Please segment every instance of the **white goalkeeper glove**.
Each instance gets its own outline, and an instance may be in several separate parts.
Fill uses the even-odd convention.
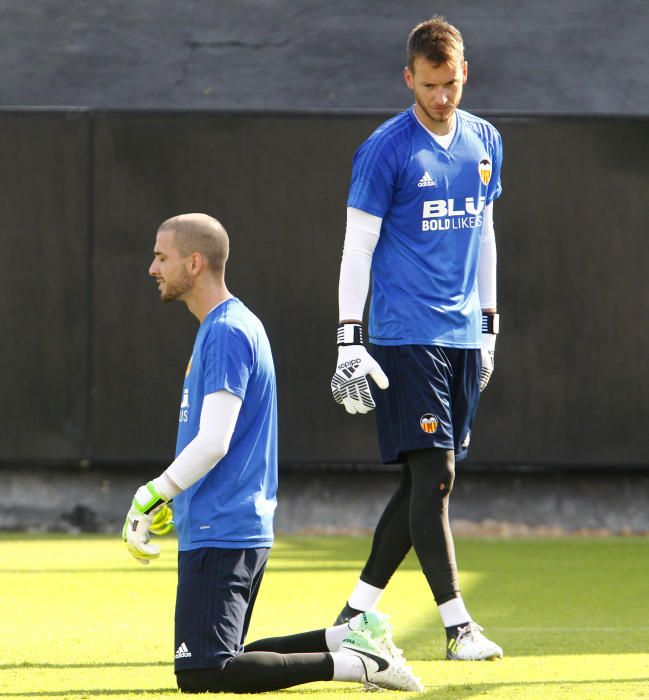
[[[386,389],[389,385],[388,379],[378,363],[371,357],[362,343],[362,326],[357,323],[344,323],[339,325],[337,334],[338,348],[338,358],[336,370],[331,381],[331,388],[334,399],[339,403],[343,404],[348,413],[354,414],[358,413],[365,414],[375,407],[367,377],[369,373],[380,389]]]
[[[133,499],[131,507],[127,514],[121,537],[127,545],[128,550],[136,560],[145,565],[151,560],[160,557],[160,547],[149,543],[151,534],[163,535],[173,529],[172,512],[167,503],[168,499],[158,491],[153,482],[149,482],[138,489]]]
[[[499,331],[499,315],[492,313],[483,313],[482,318],[481,357],[480,391],[481,393],[486,387],[494,370],[495,362],[494,358],[495,352],[496,337]]]

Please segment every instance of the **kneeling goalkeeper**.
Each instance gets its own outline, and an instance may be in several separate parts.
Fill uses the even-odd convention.
[[[314,681],[339,680],[399,690],[418,690],[422,687],[393,645],[389,623],[377,613],[361,614],[341,626],[259,641],[242,648],[273,539],[273,517],[276,504],[277,472],[277,421],[275,372],[269,342],[260,320],[226,289],[224,273],[229,247],[228,236],[220,222],[204,214],[184,214],[165,221],[158,229],[150,275],[157,281],[162,301],[182,300],[200,323],[183,384],[175,460],[161,475],[137,490],[122,533],[131,554],[144,565],[159,556],[159,548],[150,543],[150,533],[160,533],[169,527],[170,512],[167,503],[173,499],[179,543],[178,582],[175,616],[175,671],[181,692],[263,692]]]

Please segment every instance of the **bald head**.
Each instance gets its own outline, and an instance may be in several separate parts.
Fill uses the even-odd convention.
[[[173,232],[173,244],[183,258],[195,253],[200,253],[205,259],[211,272],[222,277],[229,252],[229,240],[226,230],[218,220],[208,215],[201,213],[188,213],[173,217],[163,222],[159,227],[159,231],[168,230]]]

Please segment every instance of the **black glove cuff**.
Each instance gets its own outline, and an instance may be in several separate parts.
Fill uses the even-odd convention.
[[[499,334],[499,314],[495,313],[486,313],[482,312],[482,332],[496,335]]]
[[[356,345],[363,345],[363,333],[361,324],[355,323],[342,323],[338,325],[337,334],[337,346]]]

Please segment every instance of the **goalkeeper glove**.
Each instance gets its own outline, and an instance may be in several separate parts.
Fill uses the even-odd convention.
[[[175,524],[173,520],[173,512],[169,504],[164,504],[154,517],[150,529],[150,533],[159,536],[165,535],[172,531]]]
[[[157,490],[154,484],[150,481],[138,489],[134,497],[123,528],[122,537],[133,557],[143,564],[147,565],[149,561],[158,557],[160,553],[160,547],[149,543],[151,533],[158,534],[164,534],[170,530],[171,516],[171,511],[166,504],[168,499]]]
[[[365,414],[375,407],[367,377],[368,373],[381,389],[385,389],[390,385],[387,377],[377,362],[371,357],[362,343],[362,326],[357,323],[343,323],[338,326],[337,338],[338,344],[338,360],[336,370],[331,381],[331,388],[334,399],[339,403],[343,404],[348,413],[354,414],[358,413]]]
[[[499,315],[492,313],[482,313],[481,359],[480,392],[482,392],[486,387],[494,370],[495,362],[494,362],[496,338],[499,331]]]

